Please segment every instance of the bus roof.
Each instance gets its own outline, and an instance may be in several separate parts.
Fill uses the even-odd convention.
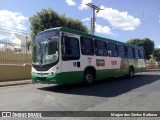
[[[83,32],[77,30],[69,29],[71,28],[61,27],[56,27],[54,28],[48,29],[42,32],[44,32],[52,30],[58,29],[63,32],[66,32],[79,35],[82,36],[92,38],[99,40],[110,41],[108,42],[116,43],[128,46],[140,49],[145,49],[143,47],[134,45],[132,44],[124,43],[119,41],[106,38],[94,35]]]

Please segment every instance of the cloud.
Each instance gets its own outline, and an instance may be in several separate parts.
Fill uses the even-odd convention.
[[[95,30],[97,33],[108,34],[112,34],[113,36],[113,33],[112,33],[110,28],[107,26],[103,26],[96,23],[95,24]],[[85,18],[80,20],[85,23],[86,22],[90,21],[90,18]]]
[[[100,17],[108,21],[114,28],[122,30],[135,30],[141,23],[139,18],[136,18],[128,14],[128,12],[121,12],[115,9],[109,8],[107,8],[103,6],[99,7],[102,9],[104,10],[102,10],[97,13],[97,17]]]
[[[90,18],[85,18],[80,20],[83,22],[88,21],[90,21]]]
[[[82,0],[82,1],[79,7],[78,6],[79,10],[87,9],[89,7],[85,4],[90,3],[92,3],[92,0]]]
[[[16,37],[14,33],[11,33],[0,31],[0,44],[10,43],[14,43],[19,44],[21,43],[21,40],[20,40]]]
[[[107,26],[103,26],[96,23],[95,24],[95,30],[97,33],[108,34],[112,34],[113,36],[113,33],[112,33],[110,28]]]
[[[2,46],[2,43],[7,42],[11,42],[19,44],[20,42],[16,37],[14,33],[19,33],[19,35],[21,31],[21,34],[25,32],[26,33],[30,32],[28,31],[27,31],[29,27],[29,23],[28,18],[22,15],[21,13],[13,12],[6,10],[0,10],[0,42]]]
[[[21,14],[22,13],[7,11],[9,10],[0,10],[0,19],[1,17],[0,22],[0,28],[10,28],[15,30],[18,29],[16,30],[21,30],[26,31],[28,29],[29,21],[28,22],[29,18],[26,17]]]
[[[158,48],[160,48],[160,45],[158,45]]]
[[[66,0],[66,2],[69,6],[73,6],[77,4],[72,0]]]

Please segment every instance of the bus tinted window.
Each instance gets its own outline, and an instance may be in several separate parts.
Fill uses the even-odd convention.
[[[91,38],[81,37],[81,51],[83,55],[94,55],[94,49],[93,40]]]
[[[139,58],[144,59],[144,51],[143,50],[139,50],[139,55],[140,53]]]
[[[118,45],[118,49],[119,57],[125,57],[126,55],[125,46],[121,45]]]
[[[139,58],[139,54],[138,49],[135,49],[135,58]]]
[[[118,56],[117,51],[117,45],[113,43],[110,43],[109,41],[108,46],[108,53],[110,57],[117,57]]]
[[[128,47],[128,49],[127,54],[128,58],[133,58],[133,51],[132,47]]]
[[[77,38],[69,37],[65,37],[63,41],[62,42],[62,59],[65,60],[76,60],[80,58],[79,45],[79,40]]]
[[[104,41],[96,40],[94,41],[95,45],[95,54],[98,56],[107,56],[108,55],[107,50],[107,43]]]

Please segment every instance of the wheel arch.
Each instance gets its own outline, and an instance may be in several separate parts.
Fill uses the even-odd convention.
[[[94,78],[95,80],[96,78],[96,71],[95,67],[91,66],[87,66],[84,70],[84,75],[88,70],[89,72],[89,70],[93,72]]]
[[[135,69],[133,65],[131,65],[130,64],[129,69],[132,68],[135,74]]]

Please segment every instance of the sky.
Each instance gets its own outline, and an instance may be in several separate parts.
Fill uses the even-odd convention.
[[[59,14],[64,14],[68,17],[73,17],[71,18],[77,19],[81,21],[90,29],[90,20],[92,16],[92,9],[85,4],[90,3],[94,4],[102,9],[102,10],[97,13],[96,12],[95,35],[124,42],[128,41],[129,39],[140,38],[144,38],[146,37],[154,41],[155,45],[155,48],[160,48],[160,0],[0,0],[0,42],[6,40],[15,41],[14,32],[18,32],[26,34],[30,34],[30,27],[29,18],[33,16],[42,9],[46,9],[51,8]]]

